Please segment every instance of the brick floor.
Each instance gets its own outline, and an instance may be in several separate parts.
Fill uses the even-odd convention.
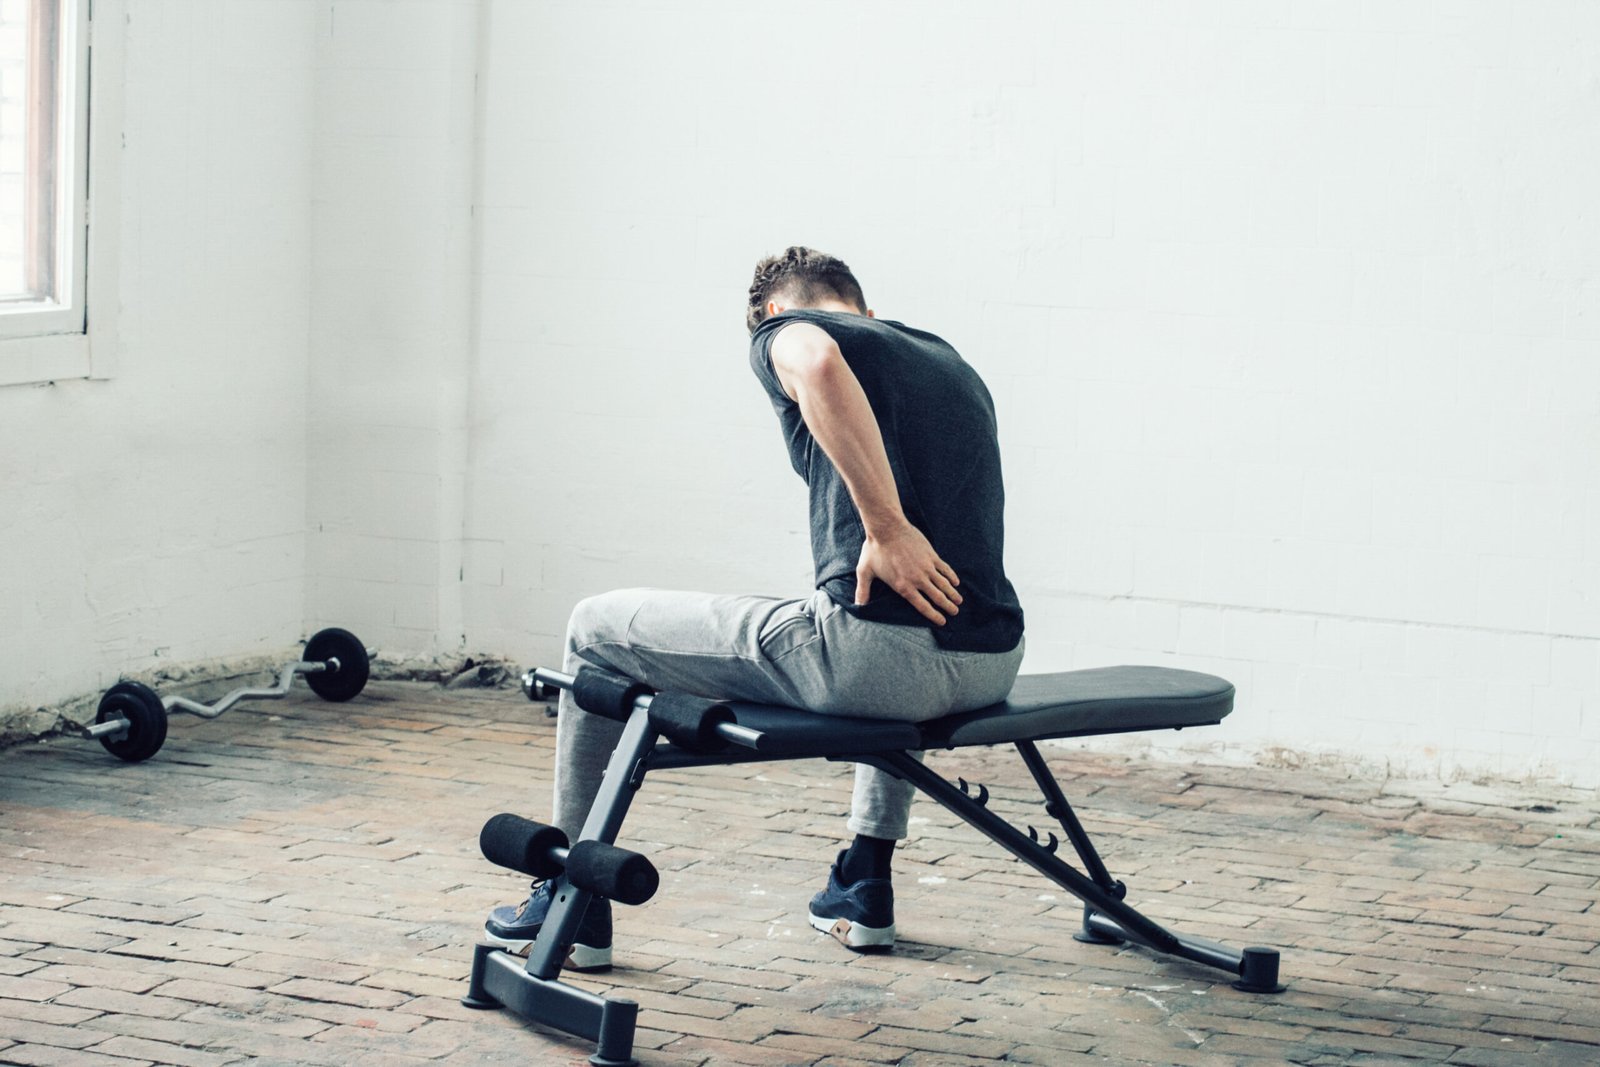
[[[664,875],[661,894],[643,908],[618,910],[618,970],[590,988],[618,987],[641,1004],[638,1052],[644,1064],[1030,1064],[1443,1063],[1461,1066],[1600,1064],[1600,803],[1591,791],[1339,779],[1316,773],[1159,764],[1053,749],[1047,756],[1133,901],[1187,933],[1284,949],[1285,995],[1248,997],[1205,968],[1072,941],[1075,901],[990,847],[927,801],[914,810],[913,838],[896,859],[901,943],[891,956],[855,957],[808,929],[802,913],[843,833],[848,769],[822,763],[706,769],[654,776],[635,805],[622,842],[651,856]],[[584,1063],[588,1047],[499,1012],[472,1012],[457,1004],[483,913],[520,895],[523,880],[480,859],[475,834],[490,813],[546,811],[554,723],[512,691],[444,691],[424,684],[377,683],[350,705],[325,705],[307,694],[237,708],[215,722],[176,717],[166,749],[146,765],[121,765],[92,743],[59,739],[0,752],[0,1063],[86,1065]],[[1022,816],[1034,801],[1022,765],[1004,751],[963,750],[930,758],[943,773],[989,784],[995,810]]]

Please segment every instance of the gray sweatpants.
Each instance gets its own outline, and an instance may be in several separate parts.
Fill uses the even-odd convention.
[[[953,652],[940,649],[929,629],[860,621],[820,591],[803,600],[630,589],[585,599],[574,610],[568,629],[564,669],[571,674],[586,663],[621,673],[656,688],[706,697],[790,706],[820,713],[918,722],[995,703],[1009,692],[1021,662],[1023,647],[1004,653]],[[621,723],[580,710],[565,691],[560,696],[555,777],[554,824],[576,841],[595,797],[608,759],[621,734]],[[849,831],[885,839],[904,838],[913,789],[909,784],[867,765],[857,765]]]

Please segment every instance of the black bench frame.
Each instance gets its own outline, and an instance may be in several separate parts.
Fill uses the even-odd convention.
[[[765,734],[730,721],[715,728],[726,749],[714,752],[691,752],[662,738],[649,716],[650,694],[636,698],[579,839],[614,844],[633,798],[649,771],[810,758],[871,764],[901,778],[1083,902],[1083,919],[1076,940],[1101,944],[1133,943],[1234,974],[1234,988],[1250,993],[1279,993],[1277,950],[1258,947],[1237,950],[1214,941],[1171,932],[1126,903],[1126,885],[1112,877],[1032,740],[1006,742],[1014,745],[1042,793],[1047,814],[1057,820],[1083,866],[1081,873],[1055,854],[1059,841],[1052,832],[1043,843],[1030,825],[1027,834],[987,809],[988,790],[979,784],[976,797],[964,779],[953,785],[904,750],[845,753],[771,744]],[[593,1067],[627,1067],[638,1062],[631,1055],[638,1004],[628,999],[602,997],[559,981],[560,972],[592,893],[569,883],[564,874],[556,883],[556,900],[525,961],[494,944],[476,944],[466,1005],[478,1008],[508,1007],[523,1017],[596,1042]],[[532,676],[546,687],[572,688],[573,677],[540,668]],[[1101,728],[1056,734],[1061,737],[1095,735],[1118,731]]]

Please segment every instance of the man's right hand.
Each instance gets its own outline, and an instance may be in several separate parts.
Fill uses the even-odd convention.
[[[959,578],[954,570],[940,558],[922,532],[908,522],[902,522],[887,533],[867,533],[858,562],[855,604],[864,606],[869,600],[872,582],[875,578],[885,583],[934,624],[941,626],[947,622],[947,616],[957,614],[963,599],[958,590]]]

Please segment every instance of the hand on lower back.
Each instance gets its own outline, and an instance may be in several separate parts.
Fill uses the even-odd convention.
[[[854,601],[859,605],[867,603],[873,579],[882,581],[936,625],[945,625],[948,616],[956,614],[963,599],[957,589],[959,578],[954,570],[939,557],[921,531],[907,523],[878,538],[870,534],[865,539],[857,567],[858,585]]]

